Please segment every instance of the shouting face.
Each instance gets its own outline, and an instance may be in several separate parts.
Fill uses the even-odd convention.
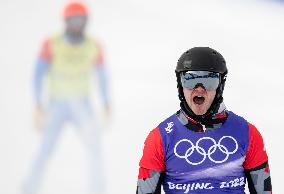
[[[193,89],[191,89],[183,88],[184,95],[187,103],[188,105],[191,109],[196,115],[201,115],[205,114],[210,107],[214,99],[216,94],[216,90],[212,90],[208,91],[203,87],[202,86],[198,86]]]

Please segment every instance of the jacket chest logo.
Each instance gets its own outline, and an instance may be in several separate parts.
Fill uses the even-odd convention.
[[[210,137],[203,137],[197,140],[195,144],[190,140],[188,139],[182,139],[178,141],[175,145],[174,149],[174,153],[178,158],[183,159],[189,164],[191,165],[195,165],[195,166],[203,163],[206,159],[207,158],[212,162],[218,164],[220,164],[226,162],[229,158],[229,156],[237,152],[239,146],[237,141],[234,137],[230,136],[222,136],[218,141],[218,142],[214,139]]]

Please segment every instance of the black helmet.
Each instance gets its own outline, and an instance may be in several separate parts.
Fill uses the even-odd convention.
[[[193,71],[208,71],[215,72],[223,74],[227,72],[227,69],[225,60],[221,54],[214,50],[208,47],[195,47],[185,52],[179,59],[176,68],[176,72]]]
[[[222,96],[227,74],[227,69],[225,60],[221,54],[215,50],[211,48],[207,47],[194,47],[183,53],[179,59],[175,70],[177,78],[177,85],[179,94],[179,98],[181,102],[180,104],[183,111],[187,113],[190,116],[200,121],[206,119],[210,119],[213,114],[217,113],[220,105],[223,101],[223,97]],[[180,78],[180,74],[186,71],[209,71],[213,72],[220,73],[221,77],[220,83],[216,91],[216,95],[211,106],[205,114],[200,116],[195,115],[192,110],[188,106],[184,96]]]

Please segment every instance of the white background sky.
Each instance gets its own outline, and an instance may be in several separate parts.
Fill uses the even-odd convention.
[[[257,126],[265,141],[269,157],[274,193],[282,193],[281,183],[284,172],[283,167],[283,123],[284,95],[283,82],[284,4],[272,1],[184,0],[171,1],[167,0],[98,0],[94,1],[88,0],[88,4],[92,13],[88,32],[99,39],[104,47],[108,69],[113,113],[111,122],[105,130],[104,138],[104,147],[106,171],[110,193],[135,193],[138,170],[138,163],[142,153],[143,142],[149,131],[179,108],[174,71],[177,60],[184,51],[195,46],[209,46],[219,51],[226,59],[229,72],[224,95],[225,103],[227,107]],[[62,30],[62,19],[60,14],[63,6],[67,1],[61,0],[46,1],[42,0],[0,0],[0,22],[1,26],[0,41],[0,92],[0,194],[20,194],[21,181],[26,173],[40,140],[40,134],[33,129],[33,103],[31,85],[31,77],[35,61],[42,41],[51,34]],[[70,125],[65,131],[57,148],[50,160],[42,190],[42,194],[58,193],[69,194],[81,193],[85,191],[86,169],[83,146]]]

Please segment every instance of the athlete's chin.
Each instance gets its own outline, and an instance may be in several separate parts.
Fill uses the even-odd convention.
[[[203,105],[204,106],[200,105],[193,105],[192,110],[194,113],[194,114],[199,116],[203,115],[207,112],[208,108],[207,107]]]

